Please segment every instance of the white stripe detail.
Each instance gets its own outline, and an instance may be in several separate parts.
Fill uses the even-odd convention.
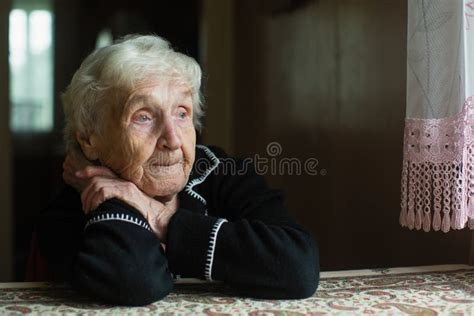
[[[217,238],[217,235],[223,223],[227,222],[227,220],[221,218],[216,221],[216,222],[213,227],[210,235],[210,239],[209,246],[207,254],[205,270],[205,278],[209,281],[213,281],[212,278],[212,270],[215,250]]]
[[[121,221],[131,223],[144,228],[150,231],[151,232],[152,230],[148,223],[130,215],[121,213],[122,214],[116,213],[100,213],[96,215],[89,219],[85,225],[84,230],[88,228],[88,226],[95,224],[99,222],[108,221]]]
[[[193,190],[193,187],[205,181],[205,180],[214,169],[219,165],[220,161],[215,155],[208,147],[201,145],[196,145],[197,148],[202,148],[200,149],[204,150],[207,155],[212,161],[214,165],[204,172],[205,173],[198,178],[197,178],[191,181],[186,185],[185,190],[188,194],[195,198],[199,200],[204,204],[206,205],[207,201],[199,194]]]

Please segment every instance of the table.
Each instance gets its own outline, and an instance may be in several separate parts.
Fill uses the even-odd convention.
[[[331,314],[372,314],[383,315],[406,314],[436,315],[440,313],[447,314],[474,315],[474,267],[465,265],[445,265],[420,267],[322,272],[319,290],[311,297],[301,300],[273,300],[251,299],[234,296],[230,288],[222,284],[204,282],[190,279],[177,281],[174,291],[164,299],[147,306],[130,308],[105,305],[91,300],[60,284],[44,283],[0,283],[0,315],[42,314],[53,315],[75,314],[102,315],[132,314],[189,315],[310,315]]]

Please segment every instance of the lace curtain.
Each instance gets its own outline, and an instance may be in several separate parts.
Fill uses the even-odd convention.
[[[404,136],[404,151],[401,187],[401,203],[400,224],[411,229],[433,230],[446,232],[451,229],[474,228],[474,40],[474,0],[408,0],[407,65],[407,103]]]

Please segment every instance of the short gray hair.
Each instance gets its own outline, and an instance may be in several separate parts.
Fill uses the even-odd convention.
[[[85,59],[73,77],[62,97],[66,123],[64,133],[67,148],[77,147],[76,131],[87,135],[93,132],[100,132],[103,112],[104,108],[122,106],[129,91],[141,83],[162,78],[172,78],[185,83],[191,88],[193,107],[193,122],[196,129],[200,131],[202,126],[201,119],[204,114],[200,90],[201,82],[201,68],[195,59],[175,51],[165,39],[154,35],[129,35],[116,41],[112,45],[95,50]]]

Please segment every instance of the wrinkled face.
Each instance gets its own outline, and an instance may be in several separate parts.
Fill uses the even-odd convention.
[[[100,161],[118,174],[123,178],[132,182],[149,196],[156,197],[169,197],[181,191],[186,184],[194,162],[196,136],[192,118],[193,114],[192,94],[188,86],[169,80],[143,85],[131,92],[123,108],[119,110],[111,109],[106,118],[104,131],[98,152]]]

